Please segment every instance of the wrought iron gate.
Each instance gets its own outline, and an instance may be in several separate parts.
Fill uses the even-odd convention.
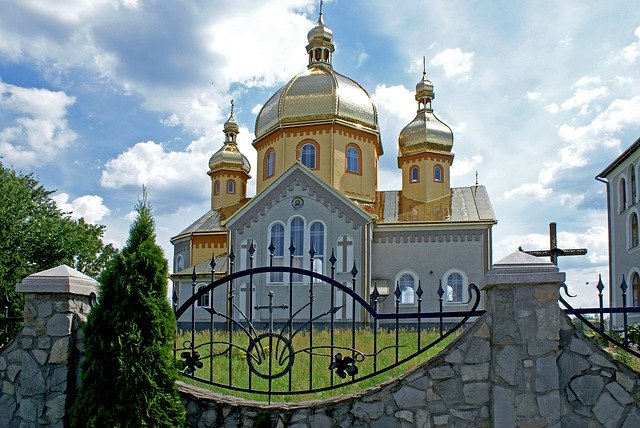
[[[360,382],[397,367],[445,340],[472,317],[481,315],[484,311],[477,310],[481,294],[475,284],[468,285],[469,301],[465,304],[473,303],[469,311],[443,311],[444,291],[441,284],[432,298],[438,301],[438,311],[423,312],[424,292],[419,282],[414,296],[415,306],[410,313],[400,304],[402,293],[397,283],[390,298],[396,299],[392,313],[378,313],[381,296],[376,285],[370,293],[370,303],[357,293],[358,272],[355,263],[350,273],[350,283],[346,285],[335,279],[336,259],[333,252],[329,260],[330,276],[294,266],[293,255],[295,248],[290,247],[289,266],[273,266],[273,246],[269,246],[271,266],[253,267],[255,246],[250,245],[249,269],[234,272],[235,256],[232,249],[228,258],[228,275],[218,279],[214,276],[215,262],[211,262],[211,283],[197,290],[195,268],[193,274],[192,294],[176,311],[176,318],[191,315],[191,331],[187,333],[188,338],[174,347],[175,357],[181,361],[184,376],[221,388],[266,395],[270,402],[272,395],[306,394],[329,390]],[[247,290],[253,290],[255,284],[257,293],[266,297],[261,303],[253,301],[253,293],[249,291],[247,311],[238,306],[236,288],[241,277],[248,282]],[[196,303],[207,293],[210,297],[209,306],[202,308],[210,315],[206,332],[196,332]],[[344,293],[351,318],[339,320],[336,316],[346,305],[334,305],[336,293]],[[282,273],[283,284],[275,287],[268,284],[269,274]],[[287,287],[288,299],[275,301],[273,289]],[[424,338],[428,327],[438,332],[435,340],[427,342]],[[217,301],[213,298],[215,289],[224,290],[224,298]],[[323,301],[316,298],[317,292],[324,288],[323,294],[331,296]],[[313,247],[309,253],[309,267],[315,267]],[[304,378],[304,387],[293,381],[294,377]],[[391,343],[382,343],[382,335],[393,338]],[[300,294],[305,294],[304,300],[299,299]]]

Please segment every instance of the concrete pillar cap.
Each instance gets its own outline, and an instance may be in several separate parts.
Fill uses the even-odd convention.
[[[90,296],[92,293],[97,294],[99,286],[98,282],[92,278],[66,265],[61,265],[53,268],[32,274],[25,278],[16,287],[16,292],[29,293],[58,294],[72,294],[86,296]]]
[[[536,257],[521,251],[516,251],[495,263],[487,273],[485,279],[485,285],[483,289],[488,289],[496,285],[505,284],[522,285],[526,284],[530,285],[555,283],[559,284],[564,283],[566,276],[564,272],[560,272],[557,266],[545,259]]]

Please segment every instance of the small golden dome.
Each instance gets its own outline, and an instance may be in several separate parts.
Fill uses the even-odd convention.
[[[233,112],[234,103],[232,99],[231,104],[231,112],[230,116],[224,125],[225,141],[222,148],[213,154],[209,161],[209,166],[211,171],[224,169],[241,170],[248,174],[251,169],[249,161],[240,151],[237,145],[236,137],[239,132],[239,127],[234,117]]]
[[[225,142],[222,148],[212,155],[209,161],[209,167],[211,171],[224,169],[241,170],[247,174],[250,174],[251,167],[248,160],[240,151],[236,143]]]
[[[398,139],[399,156],[403,156],[426,152],[435,152],[439,153],[450,154],[453,144],[453,133],[450,127],[435,116],[431,107],[431,102],[435,96],[433,90],[433,84],[426,77],[426,73],[423,73],[423,78],[416,86],[416,93],[415,98],[418,103],[419,108],[416,116],[400,133]]]

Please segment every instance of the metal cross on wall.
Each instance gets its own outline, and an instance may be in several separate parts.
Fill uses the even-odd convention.
[[[549,256],[552,263],[557,266],[559,256],[568,256],[587,255],[587,249],[560,249],[557,245],[557,230],[555,222],[550,222],[549,227],[550,245],[549,250],[534,250],[524,251],[520,246],[519,250],[531,255],[538,257],[544,257]]]

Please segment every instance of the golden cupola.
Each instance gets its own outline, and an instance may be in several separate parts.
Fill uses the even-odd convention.
[[[225,169],[231,169],[240,170],[249,175],[251,168],[249,161],[239,150],[236,139],[239,132],[239,127],[234,117],[232,109],[231,115],[224,125],[225,142],[221,148],[211,156],[209,163],[209,167],[212,172],[216,170]]]
[[[211,177],[212,186],[211,193],[211,209],[216,210],[237,204],[246,198],[247,183],[250,176],[251,167],[249,161],[239,150],[236,139],[239,132],[239,127],[233,115],[233,100],[231,103],[231,113],[229,119],[225,122],[224,127],[225,140],[223,146],[216,152],[211,157],[209,161],[209,170],[207,174]]]
[[[426,77],[426,71],[423,71],[423,75],[422,79],[416,86],[416,93],[415,98],[418,103],[418,110],[415,117],[400,133],[398,139],[399,156],[404,156],[427,152],[445,154],[450,154],[453,146],[453,133],[450,127],[435,116],[432,108],[431,103],[435,96],[433,85]]]

